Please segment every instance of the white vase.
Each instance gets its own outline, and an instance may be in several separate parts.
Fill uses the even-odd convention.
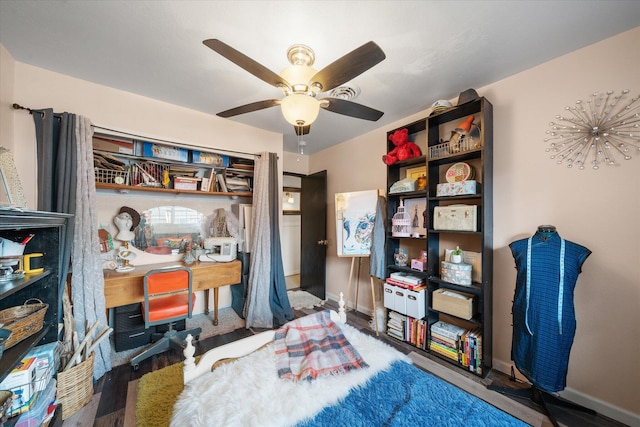
[[[462,263],[463,259],[462,255],[460,254],[452,254],[451,257],[451,262],[457,264]]]

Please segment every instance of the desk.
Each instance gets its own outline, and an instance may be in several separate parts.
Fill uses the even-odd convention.
[[[144,301],[144,275],[150,270],[182,265],[178,262],[161,263],[138,266],[132,271],[120,273],[113,270],[104,270],[104,288],[105,300],[107,309]],[[236,284],[241,282],[241,263],[238,259],[227,263],[197,262],[189,266],[192,272],[192,285],[193,291],[205,291],[205,312],[209,315],[209,290],[214,289],[214,325],[218,325],[218,287]]]

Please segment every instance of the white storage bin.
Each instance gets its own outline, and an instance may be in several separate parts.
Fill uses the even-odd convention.
[[[395,306],[394,291],[396,287],[388,283],[384,283],[383,290],[383,298],[384,306],[389,309],[395,311]]]
[[[406,297],[408,290],[395,286],[394,287],[394,301],[395,311],[396,311],[402,314],[406,314]]]
[[[384,306],[389,309],[414,318],[421,319],[425,317],[426,313],[426,290],[424,289],[417,291],[407,289],[387,283],[384,283]]]
[[[419,291],[405,290],[406,296],[406,315],[417,319],[421,319],[425,317],[426,313],[426,291],[427,290],[423,289]]]

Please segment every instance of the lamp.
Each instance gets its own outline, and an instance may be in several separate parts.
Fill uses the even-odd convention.
[[[285,92],[285,97],[280,104],[283,115],[287,122],[295,126],[307,126],[315,121],[319,113],[320,103],[315,97],[320,88],[309,83],[317,72],[312,66],[314,62],[315,56],[312,49],[304,45],[294,45],[289,48],[288,53],[288,58],[291,65],[280,72],[280,76],[290,85],[286,88],[282,88]]]
[[[116,271],[121,272],[126,272],[134,270],[135,267],[131,264],[131,261],[136,258],[136,254],[130,250],[129,251],[128,245],[128,241],[123,241],[118,251],[117,257],[120,261]]]
[[[318,101],[313,97],[304,93],[294,93],[286,96],[281,102],[281,107],[283,115],[286,121],[295,126],[307,126],[314,122],[318,116],[320,105]]]

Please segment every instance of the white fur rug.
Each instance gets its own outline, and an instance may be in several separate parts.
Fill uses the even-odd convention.
[[[352,388],[365,383],[378,372],[388,369],[393,361],[402,360],[412,363],[409,358],[386,344],[360,332],[349,325],[341,325],[344,334],[371,367],[354,371],[344,375],[320,378],[312,382],[296,382],[278,379],[276,361],[272,344],[232,363],[222,365],[213,372],[204,375],[187,384],[174,406],[171,426],[242,426],[279,427],[290,426],[307,419],[313,418],[325,406],[333,405],[346,396]]]

